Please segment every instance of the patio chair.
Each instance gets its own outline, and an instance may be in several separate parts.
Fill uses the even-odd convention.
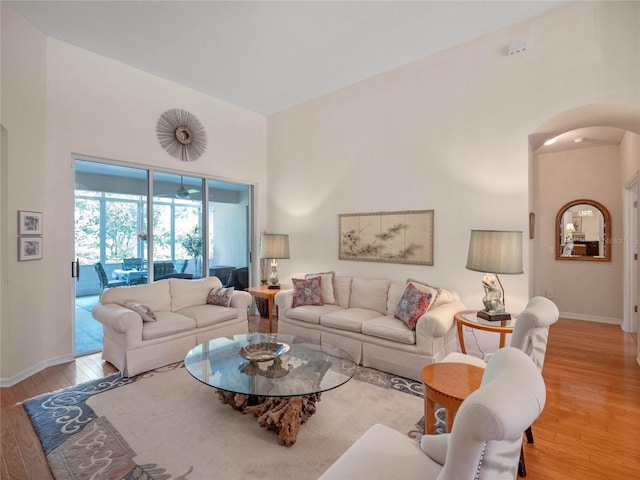
[[[97,262],[94,266],[100,282],[101,287],[103,290],[107,288],[122,286],[126,285],[126,282],[121,280],[109,280],[103,266],[101,262]]]
[[[248,267],[241,267],[233,270],[230,274],[225,286],[228,287],[234,286],[236,290],[243,290],[248,287]]]
[[[174,274],[174,262],[155,262],[153,265],[154,277],[153,275],[154,281],[167,277],[169,275]]]
[[[122,262],[122,269],[125,270],[141,270],[143,265],[143,259],[141,258],[124,258]]]

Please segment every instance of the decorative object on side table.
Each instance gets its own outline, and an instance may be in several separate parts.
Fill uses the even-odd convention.
[[[260,259],[272,259],[271,264],[271,273],[267,281],[267,285],[269,289],[279,289],[280,287],[279,279],[277,269],[277,263],[276,259],[290,259],[289,244],[289,239],[288,235],[280,234],[268,234],[264,233],[261,237],[260,254]]]
[[[522,231],[471,230],[467,263],[466,268],[474,271],[485,272],[482,282],[485,292],[483,299],[485,309],[478,312],[478,317],[492,321],[500,321],[510,319],[510,314],[505,312],[504,289],[497,274],[523,274],[522,259]]]

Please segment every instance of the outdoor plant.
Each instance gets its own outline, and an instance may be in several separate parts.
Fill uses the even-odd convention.
[[[199,232],[197,224],[192,231],[184,235],[180,240],[181,245],[194,260],[195,270],[198,273],[198,263],[200,256],[202,252],[202,238]]]

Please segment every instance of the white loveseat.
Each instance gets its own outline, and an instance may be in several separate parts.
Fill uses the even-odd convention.
[[[110,288],[102,293],[100,301],[92,311],[94,318],[103,324],[104,340],[102,357],[118,368],[124,376],[130,376],[182,360],[190,349],[215,337],[244,333],[248,332],[247,311],[252,299],[250,293],[234,290],[228,306],[206,304],[210,291],[223,287],[221,282],[216,276],[202,279],[192,280],[173,278],[157,281],[146,285]],[[151,318],[123,305],[137,303],[136,309],[147,307],[152,313]],[[145,316],[152,321],[142,321]]]
[[[336,276],[331,272],[322,274],[322,305],[305,305],[293,307],[294,290],[283,290],[276,295],[275,303],[278,308],[278,333],[309,337],[331,344],[348,352],[358,364],[420,381],[422,367],[441,360],[448,353],[457,349],[457,339],[454,324],[454,313],[465,309],[456,292],[440,288],[432,288],[436,292],[429,308],[418,320],[414,331],[403,322],[393,316],[409,282],[421,289],[429,288],[424,283],[413,280],[401,283],[384,280],[342,276]],[[307,274],[311,277],[317,274]]]

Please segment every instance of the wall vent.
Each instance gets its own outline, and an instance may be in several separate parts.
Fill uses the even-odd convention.
[[[528,46],[528,39],[522,39],[509,43],[507,50],[509,56],[521,53],[527,50]]]

